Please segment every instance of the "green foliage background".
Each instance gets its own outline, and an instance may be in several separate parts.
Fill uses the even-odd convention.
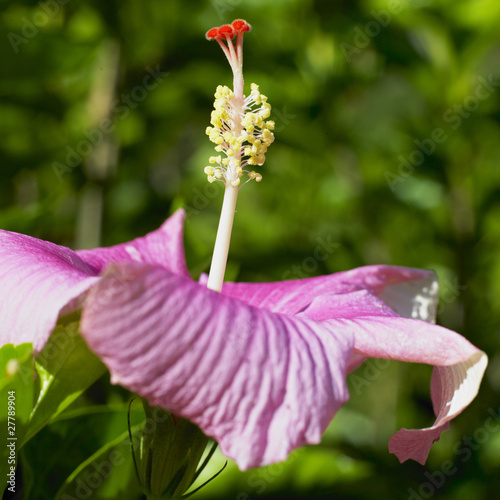
[[[433,447],[426,468],[414,463],[400,464],[387,450],[388,439],[398,428],[430,425],[433,420],[428,388],[430,369],[394,363],[362,366],[351,383],[351,400],[335,418],[320,445],[297,451],[287,463],[241,474],[233,464],[195,498],[244,500],[251,498],[405,499],[410,498],[469,499],[495,498],[500,486],[500,432],[484,428],[489,415],[500,419],[500,250],[500,4],[495,0],[368,0],[331,2],[326,0],[107,0],[51,0],[41,1],[2,1],[0,32],[0,163],[0,227],[78,248],[121,243],[154,229],[180,205],[188,210],[185,241],[188,264],[194,275],[208,270],[222,196],[221,186],[208,185],[202,171],[214,149],[205,135],[216,85],[231,84],[231,72],[217,44],[203,39],[208,28],[242,17],[254,26],[245,41],[245,85],[255,81],[269,98],[276,123],[276,142],[268,152],[261,185],[251,183],[240,193],[227,278],[244,281],[263,281],[312,276],[378,263],[435,269],[442,284],[438,323],[458,331],[488,353],[491,361],[479,396]],[[123,412],[108,418],[83,413],[44,430],[23,453],[23,478],[36,484],[34,499],[50,498],[72,471],[102,445],[127,430]],[[103,379],[77,405],[124,403],[129,396]],[[111,486],[90,498],[138,499],[136,486],[118,493]],[[311,258],[321,241],[331,243],[329,258],[320,262]],[[158,86],[144,92],[144,76],[156,70]],[[82,162],[67,163],[69,150],[82,152]],[[111,133],[98,129],[108,115],[112,120]],[[219,454],[213,472],[225,461]]]

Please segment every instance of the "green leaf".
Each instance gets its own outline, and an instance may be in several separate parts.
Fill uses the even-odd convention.
[[[2,442],[0,458],[0,473],[3,479],[17,466],[18,453],[29,422],[29,417],[33,407],[34,383],[33,358],[33,349],[31,344],[24,344],[17,346],[6,344],[0,350],[0,392],[1,396],[0,405],[0,444]]]
[[[140,493],[140,488],[134,472],[134,467],[129,442],[129,435],[128,430],[113,440],[107,443],[77,467],[65,481],[56,494],[55,500],[75,500],[79,498],[90,498],[98,500],[121,498],[132,498],[133,494],[138,497]],[[131,427],[133,438],[142,431],[143,423]]]
[[[35,364],[38,377],[38,395],[36,405],[32,412],[28,434],[25,441],[29,440],[42,428],[54,419],[106,371],[104,364],[99,359],[88,347],[79,333],[79,319],[75,314],[61,319],[53,332],[44,348],[35,358]]]
[[[25,500],[54,500],[58,491],[69,477],[90,457],[107,444],[114,441],[127,431],[127,411],[128,407],[126,403],[94,406],[76,406],[76,401],[52,422],[45,427],[23,446],[20,464],[22,468],[25,491]],[[131,474],[125,463],[116,468],[117,473],[114,481],[122,485],[125,492]],[[144,423],[144,411],[132,411],[130,416],[132,427]],[[93,490],[93,496],[88,498],[94,499],[108,490],[107,479],[105,487],[106,472],[104,467],[102,476],[103,480],[102,486]],[[128,461],[130,454],[130,444],[127,438],[118,449]],[[127,490],[127,494],[110,495],[109,498],[119,498],[123,500],[138,500],[139,494],[129,496]],[[105,460],[110,461],[110,456],[98,459],[98,465]],[[85,475],[77,475],[80,480],[87,481]],[[99,380],[99,385],[104,386],[108,380]],[[75,492],[68,490],[68,494],[75,497]],[[113,455],[113,460],[117,465],[117,457]],[[96,479],[93,475],[90,480],[91,484]],[[107,387],[117,393],[115,387]],[[139,483],[133,481],[137,488]]]

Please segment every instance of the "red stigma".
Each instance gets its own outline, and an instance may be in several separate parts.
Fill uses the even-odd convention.
[[[225,24],[218,27],[211,28],[205,35],[208,40],[216,40],[220,46],[230,65],[233,72],[235,87],[235,95],[237,95],[242,99],[244,98],[243,93],[243,79],[242,75],[243,53],[243,40],[244,32],[251,30],[251,26],[245,20],[237,19],[230,24]]]
[[[232,21],[232,26],[234,30],[238,33],[242,33],[247,31],[251,31],[251,25],[244,20],[240,19],[239,19]]]
[[[229,38],[233,38],[235,35],[235,29],[232,28],[234,27],[228,24],[226,24],[221,26],[218,29],[218,33],[219,37],[224,37],[224,39],[227,35]]]
[[[209,40],[217,38],[219,35],[219,30],[216,26],[215,28],[213,28],[208,31],[207,30],[206,36],[205,34],[207,40]]]
[[[236,19],[230,24],[225,24],[219,27],[215,27],[209,30],[205,35],[208,40],[224,38],[228,37],[232,39],[232,38],[238,34],[242,34],[247,31],[251,31],[251,25],[244,20],[240,19]]]

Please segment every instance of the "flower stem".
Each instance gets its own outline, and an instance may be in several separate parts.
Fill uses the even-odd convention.
[[[209,276],[207,284],[207,288],[220,292],[222,288],[229,249],[232,228],[238,192],[238,187],[232,186],[229,182],[226,185],[221,213],[212,260]]]

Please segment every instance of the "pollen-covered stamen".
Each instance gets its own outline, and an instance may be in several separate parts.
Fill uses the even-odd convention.
[[[265,155],[269,146],[274,140],[274,121],[265,121],[270,115],[271,107],[266,96],[260,93],[259,86],[253,83],[250,95],[243,99],[243,107],[236,106],[234,93],[227,86],[219,86],[215,94],[214,110],[211,119],[212,126],[207,127],[206,132],[210,139],[215,145],[215,150],[226,155],[213,156],[208,160],[212,164],[204,169],[210,183],[219,180],[227,185],[238,186],[244,173],[248,174],[249,179],[254,179],[259,182],[263,175],[244,169],[249,166],[262,166],[265,161]]]

